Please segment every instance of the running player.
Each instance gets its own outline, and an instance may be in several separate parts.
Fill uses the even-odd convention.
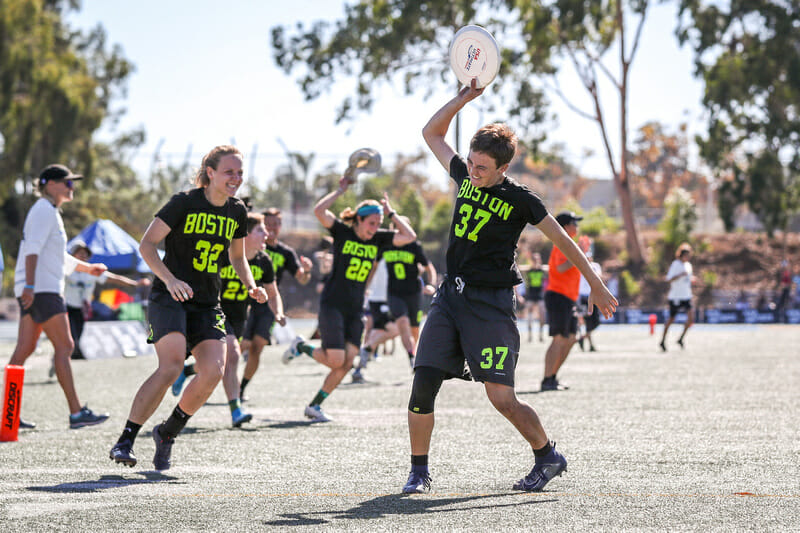
[[[670,283],[670,289],[668,294],[669,308],[669,317],[664,326],[660,347],[663,351],[667,351],[666,344],[666,338],[668,330],[679,312],[686,312],[687,318],[682,332],[677,342],[684,349],[684,337],[694,321],[692,306],[692,291],[691,287],[694,279],[693,268],[690,262],[692,251],[689,243],[682,243],[676,251],[676,258],[671,264],[665,279]]]
[[[416,238],[414,231],[402,220],[396,219],[397,230],[380,229],[384,214],[390,219],[394,219],[397,213],[392,210],[386,193],[380,203],[374,200],[364,200],[354,209],[347,207],[338,218],[328,209],[349,188],[350,180],[345,176],[339,181],[339,188],[320,199],[313,210],[320,223],[333,235],[333,269],[321,295],[319,317],[319,327],[321,335],[321,347],[315,348],[299,337],[292,342],[284,357],[289,360],[303,353],[331,369],[322,386],[305,410],[305,416],[315,421],[324,422],[331,420],[321,409],[321,404],[333,391],[349,371],[359,348],[363,331],[362,315],[365,289],[367,280],[381,249],[390,246],[400,246],[413,242]]]
[[[310,259],[304,256],[299,257],[293,248],[279,240],[282,223],[281,211],[276,208],[269,208],[263,213],[265,226],[267,231],[266,253],[270,256],[275,270],[275,280],[278,285],[283,277],[284,272],[288,271],[302,285],[307,284],[311,277],[312,263]],[[278,322],[282,326],[287,323],[281,309],[281,316],[277,317],[271,307],[253,305],[251,309],[243,339],[242,351],[247,353],[247,359],[241,384],[240,397],[244,399],[244,392],[246,387],[255,374],[260,364],[260,356],[264,347],[270,343],[270,333],[274,322]]]
[[[422,299],[423,291],[430,296],[436,292],[437,274],[434,265],[428,261],[418,240],[400,247],[392,247],[383,251],[382,257],[386,262],[389,282],[388,286],[390,311],[395,320],[403,345],[406,350],[412,367],[416,351],[416,346],[419,335],[419,327],[422,317]],[[420,278],[421,271],[425,273],[428,281],[423,287]],[[410,221],[406,217],[402,217],[405,222],[410,225]]]
[[[421,335],[415,361],[415,373],[409,405],[408,418],[411,447],[411,471],[403,490],[404,494],[430,491],[428,455],[434,422],[434,401],[444,379],[462,376],[465,360],[474,379],[484,384],[486,393],[493,406],[514,425],[534,450],[535,464],[530,473],[513,486],[518,490],[539,491],[554,477],[566,470],[566,460],[551,444],[535,411],[517,398],[514,388],[514,373],[520,345],[519,332],[516,326],[514,289],[522,280],[514,261],[516,245],[522,231],[528,223],[534,224],[584,272],[594,289],[590,301],[610,316],[617,303],[600,280],[591,270],[584,256],[547,210],[539,198],[527,188],[505,175],[516,148],[516,136],[503,123],[483,126],[472,138],[467,160],[462,159],[445,140],[450,123],[460,109],[483,93],[473,80],[471,86],[465,87],[430,119],[422,131],[427,144],[454,181],[458,190],[447,250],[447,274],[436,295]]]
[[[381,258],[373,269],[368,280],[366,293],[367,297],[364,341],[359,352],[358,363],[352,374],[352,383],[364,383],[363,372],[371,358],[375,357],[379,346],[389,340],[397,336],[399,332],[389,308],[388,295],[388,274],[385,261]]]
[[[240,387],[238,376],[238,362],[241,357],[240,340],[244,332],[250,305],[260,305],[250,299],[244,286],[225,255],[220,259],[220,273],[222,284],[220,297],[222,309],[226,318],[226,364],[222,381],[226,393],[234,427],[239,427],[252,419],[252,415],[241,410]],[[267,233],[263,223],[263,215],[248,212],[247,220],[248,234],[245,240],[245,252],[254,280],[267,291],[268,304],[273,310],[273,316],[279,316],[278,320],[282,321],[283,314],[281,298],[274,280],[274,270],[270,257],[263,252]],[[179,396],[185,380],[196,373],[194,364],[184,366],[183,371],[171,388],[174,396]]]
[[[230,262],[250,296],[260,302],[266,301],[267,294],[253,279],[244,250],[248,213],[243,202],[234,197],[243,180],[243,162],[241,153],[235,146],[217,146],[204,157],[195,179],[196,189],[176,194],[158,212],[142,238],[139,251],[155,275],[148,307],[149,342],[154,343],[158,359],[158,368],[142,385],[135,396],[125,428],[110,452],[110,459],[132,467],[138,462],[133,452],[134,441],[141,427],[159,406],[167,390],[180,374],[188,347],[196,359],[197,377],[191,381],[168,419],[154,427],[152,433],[156,449],[153,461],[156,470],[165,470],[171,467],[171,450],[175,438],[185,426],[188,420],[207,400],[222,377],[225,365],[226,345],[225,317],[219,305],[220,282],[220,255],[229,254]],[[163,261],[157,252],[157,246],[162,240],[166,243]]]

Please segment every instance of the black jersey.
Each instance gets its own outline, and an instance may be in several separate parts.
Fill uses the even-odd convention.
[[[537,289],[541,289],[543,286],[546,273],[543,269],[539,268],[537,269],[532,269],[526,272],[525,276],[526,286],[529,288]]]
[[[422,287],[419,278],[420,274],[418,264],[428,266],[428,260],[419,242],[415,241],[401,247],[392,247],[383,251],[381,255],[385,262],[388,274],[388,292],[395,294],[414,294],[421,291]]]
[[[230,262],[227,254],[220,261],[220,275],[222,282],[220,297],[221,304],[223,311],[230,320],[244,320],[247,314],[248,304],[258,303],[249,297],[249,293],[245,285],[240,279]],[[274,269],[270,257],[260,250],[249,263],[250,269],[257,286],[272,283],[274,279]]]
[[[266,248],[266,252],[270,257],[274,266],[275,272],[275,280],[278,284],[281,281],[284,271],[288,271],[293,276],[295,276],[300,267],[300,262],[295,250],[281,241],[277,241],[275,246],[272,246],[267,243]]]
[[[219,273],[221,257],[226,256],[231,240],[245,237],[247,210],[242,200],[230,197],[223,206],[216,206],[207,201],[203,188],[196,188],[189,191],[176,194],[154,215],[168,225],[171,230],[165,238],[165,254],[163,262],[173,275],[191,286],[195,296],[188,302],[199,305],[214,305],[218,303],[221,283]],[[157,276],[152,287],[152,293],[167,293],[166,285]]]
[[[523,281],[515,262],[517,242],[523,229],[528,223],[536,225],[547,216],[547,210],[540,198],[527,187],[508,177],[498,184],[489,188],[477,188],[471,185],[466,162],[456,154],[450,162],[450,175],[459,188],[455,204],[446,257],[447,275],[451,277],[459,276],[469,285],[502,288],[513,287]]]
[[[329,230],[333,238],[333,263],[330,276],[326,282],[321,295],[321,303],[347,310],[359,310],[363,307],[366,284],[367,279],[378,257],[380,250],[391,246],[395,231],[379,229],[370,240],[364,241],[358,238],[354,230],[348,225],[336,219]]]

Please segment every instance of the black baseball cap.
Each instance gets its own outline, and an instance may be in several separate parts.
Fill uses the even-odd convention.
[[[579,221],[583,220],[583,217],[577,215],[571,211],[566,211],[559,213],[556,217],[557,222],[563,227],[569,224],[576,223]]]
[[[73,174],[72,171],[63,165],[57,164],[51,164],[42,170],[39,176],[39,184],[44,185],[49,181],[54,181],[70,179],[74,181],[83,179],[82,175]]]

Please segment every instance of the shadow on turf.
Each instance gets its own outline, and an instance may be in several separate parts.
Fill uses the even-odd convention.
[[[506,494],[484,494],[459,497],[433,498],[418,498],[403,494],[393,494],[380,496],[360,503],[355,507],[339,512],[324,511],[318,512],[280,514],[282,518],[263,522],[265,526],[304,526],[326,524],[332,521],[319,517],[319,515],[332,515],[333,519],[345,520],[350,519],[374,519],[381,518],[391,515],[410,515],[434,513],[461,512],[465,511],[470,512],[486,509],[496,509],[504,507],[512,507],[516,508],[520,505],[530,505],[557,501],[557,499],[532,499],[520,502],[517,497],[526,493],[514,492]],[[453,509],[440,507],[477,501],[488,498],[496,499],[504,497],[514,497],[515,501],[502,504],[494,503],[487,505],[460,506]]]
[[[80,481],[49,486],[36,486],[26,487],[30,491],[56,493],[87,493],[96,492],[102,490],[141,484],[146,484],[175,481],[177,478],[165,475],[159,472],[152,471],[150,472],[141,472],[137,474],[145,477],[142,479],[127,478],[120,475],[107,475],[101,476],[98,480]]]

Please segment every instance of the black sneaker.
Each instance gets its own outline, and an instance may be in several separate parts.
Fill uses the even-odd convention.
[[[521,479],[513,485],[513,489],[531,492],[538,492],[542,490],[550,480],[560,475],[567,470],[567,462],[563,455],[555,450],[555,443],[553,443],[553,448],[549,454],[545,457],[537,458],[534,466],[530,473],[525,477]]]
[[[684,343],[682,338],[680,338],[679,340],[678,338],[677,344],[683,349],[685,348]]]
[[[541,383],[541,391],[562,391],[567,390],[570,388],[567,386],[559,383],[556,377],[551,377],[549,378],[544,378]]]
[[[161,471],[168,470],[171,465],[171,450],[174,442],[174,438],[168,438],[162,437],[160,432],[161,424],[154,426],[152,431],[153,439],[156,445],[156,449],[153,461],[156,470]]]
[[[659,345],[662,351],[665,352],[667,351],[667,349],[664,341],[662,340]]]
[[[108,413],[95,414],[92,410],[85,406],[75,415],[69,414],[69,424],[71,429],[76,429],[88,426],[95,425],[105,422],[109,417]]]
[[[36,423],[32,422],[26,421],[20,418],[19,423],[19,429],[33,429],[36,427]]]
[[[126,440],[117,443],[113,446],[109,454],[109,458],[119,464],[122,464],[129,467],[134,467],[137,463],[137,459],[133,453],[131,440]]]
[[[584,338],[582,337],[578,340],[578,344],[581,350],[581,351],[585,351],[584,342]]]

